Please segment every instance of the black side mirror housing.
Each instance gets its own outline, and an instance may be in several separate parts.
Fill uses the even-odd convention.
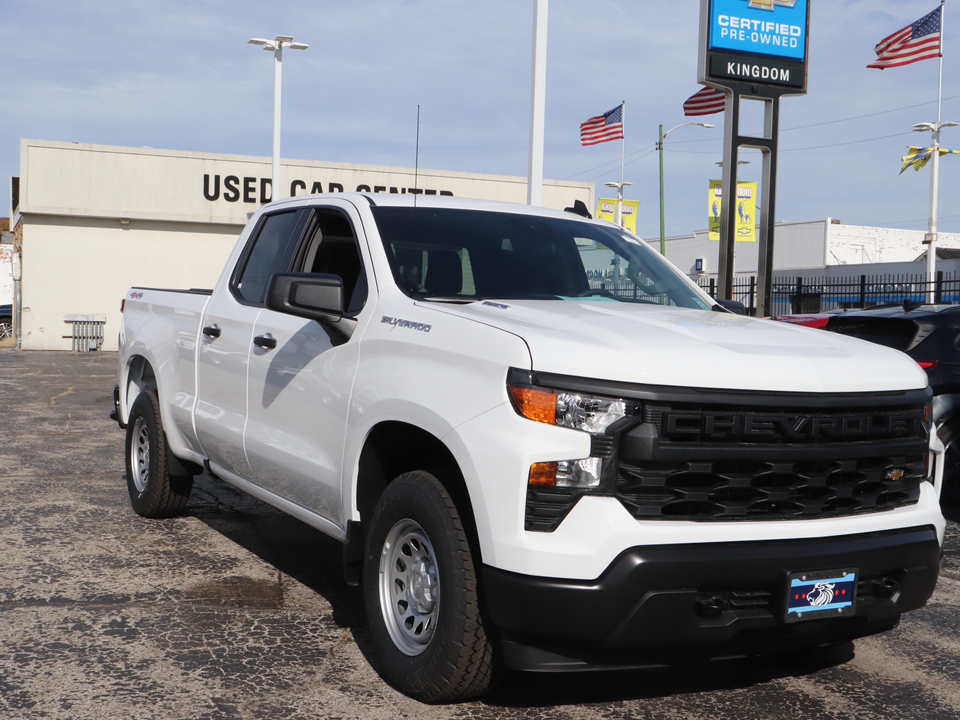
[[[339,275],[304,273],[275,273],[271,277],[267,287],[266,298],[266,307],[275,311],[304,318],[327,322],[340,320],[344,312],[343,281]]]

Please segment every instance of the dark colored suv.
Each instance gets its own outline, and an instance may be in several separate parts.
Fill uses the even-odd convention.
[[[940,438],[946,448],[945,456],[943,500],[960,504],[960,305],[921,305],[907,302],[897,306],[848,312],[830,317],[822,327],[826,330],[856,337],[903,351],[912,357],[926,371],[934,394],[933,417]]]

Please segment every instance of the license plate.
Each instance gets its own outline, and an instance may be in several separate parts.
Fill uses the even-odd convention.
[[[854,614],[857,582],[857,568],[846,568],[838,570],[790,573],[789,577],[786,621],[790,623],[816,619],[849,616]]]

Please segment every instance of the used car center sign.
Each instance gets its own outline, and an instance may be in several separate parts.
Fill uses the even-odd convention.
[[[731,82],[748,83],[752,85],[772,85],[797,91],[800,95],[806,92],[806,66],[809,0],[702,0],[701,40],[703,61],[700,81],[725,87]]]

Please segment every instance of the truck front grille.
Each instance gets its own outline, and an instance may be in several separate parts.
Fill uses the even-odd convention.
[[[898,394],[811,396],[726,393],[719,402],[710,402],[710,391],[676,391],[673,398],[650,397],[643,405],[642,413],[630,428],[621,428],[618,441],[615,495],[637,520],[769,520],[822,518],[890,510],[918,502],[921,484],[928,477],[928,423],[925,391]]]
[[[836,461],[792,461],[784,462],[744,461],[649,463],[620,462],[616,496],[637,519],[751,520],[819,518],[886,510],[917,502],[925,472],[925,454],[909,456],[884,456]]]

